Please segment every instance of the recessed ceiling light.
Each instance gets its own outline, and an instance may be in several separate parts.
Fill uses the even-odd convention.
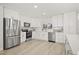
[[[38,5],[34,5],[34,8],[38,8]]]
[[[46,15],[45,11],[44,13],[43,11],[42,15]]]

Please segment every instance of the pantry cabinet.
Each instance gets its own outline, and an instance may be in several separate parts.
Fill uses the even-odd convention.
[[[64,33],[67,34],[71,34],[69,33],[74,34],[78,33],[77,32],[77,27],[76,29],[77,24],[76,26],[77,18],[77,13],[75,12],[71,12],[67,13],[64,13]]]

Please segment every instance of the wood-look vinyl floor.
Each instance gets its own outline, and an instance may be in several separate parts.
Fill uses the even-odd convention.
[[[64,44],[60,43],[54,43],[41,40],[34,40],[33,38],[33,40],[26,42],[25,42],[20,45],[10,49],[6,50],[0,51],[0,55],[64,55],[65,53],[65,48]]]

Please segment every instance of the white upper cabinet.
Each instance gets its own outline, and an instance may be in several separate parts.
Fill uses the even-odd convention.
[[[53,27],[56,27],[57,25],[57,16],[53,16],[52,19],[52,23]]]
[[[58,15],[57,18],[57,22],[58,26],[63,26],[63,15]]]
[[[76,12],[72,12],[68,13],[64,13],[64,32],[67,34],[76,34],[76,29],[77,31],[76,26],[77,16]]]
[[[40,27],[41,26],[40,21],[40,19],[38,19],[32,18],[31,23],[31,27]]]
[[[61,15],[54,16],[52,17],[52,21],[53,27],[62,26],[63,26],[63,15],[59,14]]]

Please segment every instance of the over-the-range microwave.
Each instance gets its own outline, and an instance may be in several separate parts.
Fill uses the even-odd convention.
[[[30,27],[30,23],[24,22],[24,27]]]

